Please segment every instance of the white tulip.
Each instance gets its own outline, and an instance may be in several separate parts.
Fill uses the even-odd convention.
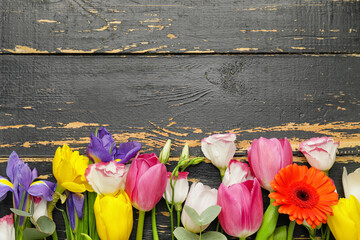
[[[208,186],[204,185],[200,183],[193,183],[188,194],[186,201],[184,206],[188,206],[194,209],[199,215],[208,208],[212,206],[217,205],[217,189],[212,189]],[[181,216],[181,221],[184,227],[188,230],[195,233],[200,233],[200,226],[193,222],[184,209]],[[210,224],[201,227],[202,231],[206,229]]]
[[[342,179],[345,197],[349,199],[350,197],[350,195],[352,195],[357,198],[357,199],[360,203],[360,168],[357,169],[353,172],[349,174],[348,174],[346,169],[344,166],[343,170],[343,174]]]

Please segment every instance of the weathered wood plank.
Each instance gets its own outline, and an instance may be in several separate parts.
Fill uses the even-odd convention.
[[[0,5],[0,52],[5,53],[118,53],[228,53],[241,53],[288,52],[297,53],[301,52],[316,53],[344,52],[349,53],[360,52],[360,2],[356,0],[318,0],[314,1],[302,0],[294,2],[285,0],[271,1],[240,1],[202,0],[196,1],[152,0],[145,3],[129,0],[121,1],[111,0],[107,1],[95,0],[28,0],[1,0]]]
[[[2,56],[0,60],[2,84],[0,99],[0,118],[1,122],[0,149],[1,155],[7,155],[11,148],[21,150],[25,154],[35,155],[52,154],[57,146],[67,142],[75,148],[83,148],[89,137],[89,133],[101,124],[108,126],[118,141],[137,139],[143,141],[146,150],[157,148],[168,138],[177,139],[174,146],[182,146],[187,140],[192,147],[198,145],[200,139],[212,132],[233,131],[240,134],[238,145],[240,151],[245,150],[252,139],[261,136],[286,136],[293,141],[295,151],[299,141],[305,138],[321,135],[333,136],[342,142],[342,148],[350,154],[358,153],[360,123],[358,121],[360,101],[358,93],[360,87],[358,66],[360,58],[354,57],[332,56],[328,57],[296,56],[279,57],[275,56],[248,57],[228,56],[212,56],[190,57],[171,56],[155,58],[137,57],[118,58],[114,57],[66,57]]]
[[[21,56],[1,55],[0,60],[0,156],[8,156],[13,149],[27,156],[51,156],[57,147],[65,143],[76,149],[84,150],[89,140],[90,132],[101,125],[107,126],[117,141],[138,140],[142,142],[146,151],[160,148],[168,138],[173,139],[174,146],[179,150],[187,141],[192,147],[198,146],[202,138],[212,133],[232,131],[238,134],[237,142],[238,154],[243,154],[252,139],[260,137],[288,137],[293,144],[293,150],[297,150],[299,142],[310,137],[326,135],[341,141],[340,154],[359,154],[360,130],[359,114],[360,102],[359,94],[360,88],[360,58],[348,55],[324,56],[210,56],[171,56],[149,57],[135,56],[131,57],[101,56]],[[197,149],[194,155],[201,153]]]
[[[221,182],[217,169],[208,161],[206,162],[194,167],[189,168],[189,178],[191,182],[200,181],[214,188],[218,188]],[[352,172],[356,169],[360,167],[360,157],[356,156],[338,156],[333,167],[329,172],[329,176],[334,180],[337,190],[341,197],[343,197],[343,191],[341,179],[343,167],[347,168],[348,172]],[[32,168],[36,167],[42,179],[47,179],[53,181],[55,181],[51,173],[52,166],[51,164],[52,158],[21,158]],[[160,239],[169,239],[170,231],[170,220],[164,200],[161,200],[157,207],[158,214],[157,215],[158,227]],[[7,197],[3,202],[0,202],[0,216],[10,213],[9,209],[12,203],[11,198]],[[60,215],[55,212],[55,220],[58,225],[59,235],[59,239],[65,239],[65,235],[63,221]],[[144,239],[152,239],[150,214],[148,214],[145,221]],[[305,228],[297,225],[294,235],[296,239],[307,239],[302,237],[308,235]],[[0,176],[7,176],[5,171],[7,158],[0,158]],[[137,218],[137,214],[134,210],[134,226],[131,238],[129,239],[135,239]],[[279,225],[288,224],[288,217],[285,215],[280,215]],[[294,157],[294,161],[300,164],[304,164],[306,160],[304,157]],[[266,207],[269,203],[267,196],[267,192],[263,190],[264,207]],[[168,170],[171,170],[175,164],[176,158],[172,158],[171,164],[168,164]],[[237,157],[236,159],[243,161],[247,161],[247,157]],[[155,153],[159,153],[160,149],[156,149]]]

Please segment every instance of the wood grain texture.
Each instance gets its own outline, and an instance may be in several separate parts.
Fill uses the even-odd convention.
[[[0,5],[0,53],[28,53],[32,54],[55,53],[87,54],[98,53],[220,53],[266,53],[270,52],[283,53],[333,53],[337,52],[348,53],[360,53],[360,2],[356,0],[310,0],[288,1],[284,0],[272,1],[241,1],[201,0],[197,1],[153,0],[142,2],[130,0],[121,1],[113,0],[106,1],[96,0],[1,0]]]
[[[168,138],[172,139],[175,148],[180,149],[187,141],[191,147],[199,146],[200,140],[210,134],[231,131],[238,134],[237,142],[238,154],[243,155],[251,140],[260,137],[289,137],[295,152],[300,141],[313,137],[325,135],[333,137],[341,142],[340,155],[359,154],[360,127],[359,116],[360,102],[359,57],[346,55],[322,56],[317,55],[299,56],[236,56],[170,56],[149,57],[143,56],[122,57],[110,56],[17,56],[1,55],[0,60],[0,75],[2,84],[0,90],[0,156],[8,156],[13,149],[26,156],[52,156],[56,148],[65,143],[76,149],[84,150],[89,140],[90,132],[102,125],[107,126],[118,142],[133,140],[142,141],[145,152],[160,148]],[[198,147],[193,154],[200,154]]]
[[[188,168],[190,182],[195,182],[199,181],[214,188],[218,188],[221,182],[217,168],[215,167],[207,160],[199,165]],[[334,180],[338,192],[341,197],[343,197],[343,191],[341,179],[343,167],[346,167],[349,173],[360,167],[360,156],[338,156],[333,167],[329,172],[329,176]],[[170,218],[163,198],[157,206],[157,217],[159,236],[162,240],[170,239]],[[24,158],[20,155],[21,158],[32,168],[36,167],[39,173],[41,179],[45,179],[55,181],[51,173],[52,165],[52,158]],[[57,226],[59,237],[59,239],[65,239],[65,233],[64,224],[59,212],[55,211],[54,216]],[[0,203],[0,216],[10,213],[9,207],[11,207],[12,202],[10,197],[7,197],[4,201]],[[150,212],[146,216],[144,232],[144,239],[152,239]],[[301,226],[297,226],[294,233],[295,239],[306,239],[307,233],[305,228]],[[0,176],[7,176],[5,171],[7,158],[0,158]],[[137,222],[137,211],[134,209],[134,225],[132,234],[130,239],[135,239]],[[289,223],[288,216],[280,214],[279,225],[284,225]],[[267,191],[263,190],[264,208],[268,207],[269,201],[267,195],[269,195]],[[173,157],[167,167],[169,171],[173,169],[178,158]],[[305,164],[306,161],[304,157],[294,157],[294,162],[301,164]],[[235,159],[246,162],[247,161],[247,157],[238,157]],[[215,224],[211,224],[210,229],[215,229]],[[157,149],[154,151],[158,154],[161,149]],[[228,239],[237,239],[230,237],[228,236]]]

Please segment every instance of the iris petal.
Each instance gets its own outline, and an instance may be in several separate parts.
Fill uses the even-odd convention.
[[[6,196],[8,191],[14,192],[13,191],[13,184],[11,182],[4,178],[0,176],[0,201],[2,201]]]
[[[28,190],[28,193],[33,196],[39,197],[43,197],[44,198],[48,201],[52,201],[52,196],[55,190],[56,186],[56,184],[48,181],[36,181],[31,184]]]
[[[127,163],[131,158],[135,157],[138,152],[139,152],[141,148],[141,144],[140,143],[136,141],[131,141],[133,142],[128,142],[120,144],[120,145],[116,152],[115,159],[121,159],[120,163]]]

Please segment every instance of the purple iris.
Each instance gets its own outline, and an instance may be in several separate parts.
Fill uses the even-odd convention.
[[[29,195],[37,197],[43,197],[48,201],[52,201],[52,195],[56,187],[56,184],[45,180],[34,181],[38,176],[37,170],[35,168],[31,171],[28,164],[24,163],[14,151],[11,154],[8,160],[6,171],[7,176],[9,177],[10,181],[0,176],[0,201],[4,199],[8,191],[11,191],[13,194],[14,204],[14,208],[19,209],[22,198],[25,193],[22,209],[26,211],[28,204],[30,200]]]
[[[67,207],[66,207],[69,220],[72,230],[75,230],[76,226],[76,222],[77,220],[76,215],[79,218],[77,219],[82,219],[83,215],[84,198],[84,194],[80,193],[75,193],[68,191],[66,203],[67,203]]]
[[[86,153],[91,160],[95,162],[108,162],[114,160],[121,159],[119,162],[125,164],[138,153],[141,148],[141,144],[139,142],[135,141],[123,143],[117,148],[115,142],[110,134],[105,127],[102,127],[97,130],[96,134],[91,133],[90,142],[87,148]]]

